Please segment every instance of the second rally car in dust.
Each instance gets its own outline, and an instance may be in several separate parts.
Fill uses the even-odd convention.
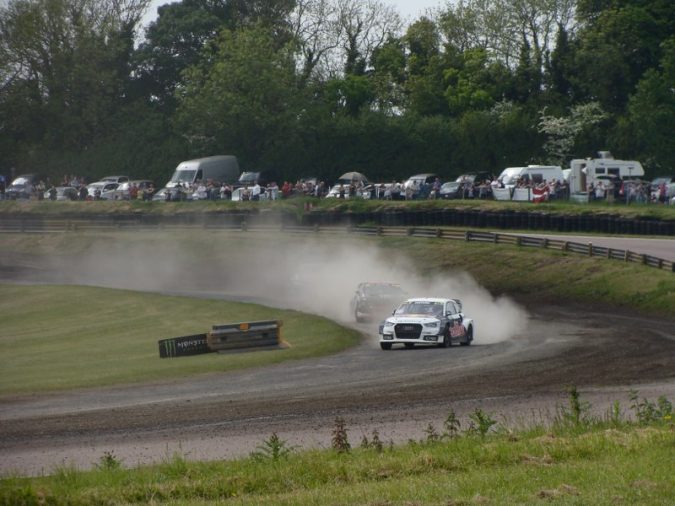
[[[446,298],[413,298],[405,301],[383,322],[380,332],[380,347],[384,350],[390,350],[394,344],[402,344],[407,348],[412,348],[416,345],[435,345],[441,347],[448,347],[452,344],[470,345],[474,336],[474,320],[465,317],[460,299]]]

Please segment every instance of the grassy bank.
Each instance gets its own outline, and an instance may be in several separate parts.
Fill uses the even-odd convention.
[[[283,211],[300,215],[310,211],[308,206],[315,210],[342,212],[372,212],[405,209],[409,210],[470,209],[490,211],[508,210],[515,211],[532,211],[570,215],[579,215],[600,213],[616,215],[627,218],[645,218],[667,220],[675,220],[675,206],[668,206],[652,204],[609,204],[605,202],[596,202],[584,204],[563,201],[538,204],[526,202],[509,202],[473,199],[463,200],[436,200],[404,201],[319,199],[301,197],[267,202],[199,201],[193,202],[153,202],[133,201],[63,202],[39,201],[0,201],[0,214],[32,214],[56,217],[65,213],[82,215],[91,214],[127,214],[142,213],[166,215],[181,213],[212,213],[230,211]]]
[[[515,504],[671,505],[675,500],[675,433],[672,421],[672,405],[667,399],[647,400],[634,395],[631,421],[627,421],[619,404],[602,419],[588,419],[583,401],[570,390],[570,407],[559,409],[559,415],[551,427],[538,426],[516,431],[500,427],[491,414],[476,410],[464,428],[451,411],[443,428],[427,427],[427,438],[397,447],[379,439],[376,429],[359,441],[350,441],[349,427],[336,418],[331,449],[297,452],[273,433],[249,457],[235,461],[189,462],[182,454],[167,455],[159,465],[130,468],[111,452],[101,456],[95,470],[83,472],[63,465],[51,475],[37,478],[9,478],[0,480],[0,505],[156,504],[191,505],[223,504],[328,505],[362,504],[367,505],[424,505]]]
[[[638,313],[675,318],[675,276],[671,273],[635,264],[595,257],[588,257],[566,252],[504,245],[480,244],[435,239],[383,238],[380,242],[386,249],[403,253],[430,278],[440,273],[467,272],[494,295],[508,294],[521,299],[545,303],[559,303],[591,308],[627,308]]]
[[[250,304],[157,295],[138,292],[79,286],[34,286],[0,285],[0,314],[2,318],[0,329],[0,345],[3,351],[0,355],[0,396],[6,395],[154,381],[268,365],[280,362],[335,353],[356,343],[359,338],[358,333],[321,317]],[[207,332],[215,324],[259,320],[283,320],[282,335],[289,348],[231,354],[211,354],[160,360],[157,341],[166,338]]]

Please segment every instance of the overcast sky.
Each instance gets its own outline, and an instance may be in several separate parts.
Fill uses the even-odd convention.
[[[429,8],[434,8],[446,4],[448,0],[381,0],[386,4],[394,6],[403,19],[415,19],[424,13]],[[177,0],[153,0],[152,4],[147,13],[145,18],[147,23],[156,19],[156,10],[159,5],[170,3]]]

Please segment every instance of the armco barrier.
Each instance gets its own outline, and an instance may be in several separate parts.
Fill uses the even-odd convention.
[[[273,320],[269,321],[243,322],[219,325],[214,325],[208,333],[158,340],[160,358],[172,358],[217,352],[221,353],[239,350],[266,349],[281,346],[281,321]]]
[[[280,333],[281,325],[281,321],[258,321],[256,322],[245,322],[213,326],[207,337],[208,346],[212,351],[225,352],[242,349],[276,347],[280,345],[281,341],[281,337]]]

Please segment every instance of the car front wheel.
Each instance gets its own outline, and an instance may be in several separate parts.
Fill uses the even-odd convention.
[[[392,344],[390,343],[386,343],[382,342],[381,344],[380,342],[380,346],[382,350],[391,350],[392,346]]]
[[[446,327],[446,328],[443,334],[443,339],[442,343],[439,343],[438,346],[442,348],[447,348],[451,346],[450,335],[449,327]]]

